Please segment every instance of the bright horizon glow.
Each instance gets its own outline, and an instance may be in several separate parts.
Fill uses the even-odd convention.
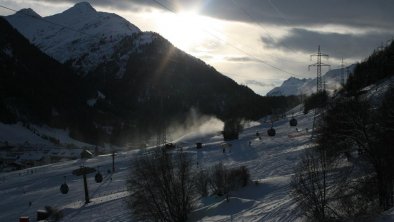
[[[154,13],[156,30],[162,35],[179,48],[183,50],[188,52],[199,51],[210,51],[209,47],[205,47],[203,46],[208,45],[213,41],[219,41],[225,39],[216,34],[220,32],[221,26],[218,21],[215,21],[215,19],[210,18],[199,15],[197,11],[181,11],[178,13]],[[215,33],[211,31],[211,30],[215,30]],[[210,32],[206,31],[209,30]]]

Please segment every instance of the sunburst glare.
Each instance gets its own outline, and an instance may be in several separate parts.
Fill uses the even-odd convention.
[[[207,43],[214,41],[220,41],[224,39],[219,36],[222,27],[219,21],[217,20],[199,15],[196,11],[182,11],[176,14],[172,13],[161,13],[156,15],[161,17],[156,20],[159,32],[171,42],[179,48],[190,52],[194,51],[198,48],[200,50],[204,50],[201,46],[207,45]]]

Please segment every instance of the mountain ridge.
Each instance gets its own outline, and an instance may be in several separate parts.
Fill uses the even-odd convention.
[[[309,95],[316,92],[316,78],[300,79],[295,77],[291,77],[284,81],[280,86],[276,87],[269,91],[266,95],[269,96],[279,96],[300,95],[304,94]],[[326,72],[322,77],[325,82],[327,91],[332,92],[340,88],[340,77],[342,73],[341,67],[338,69],[334,69]],[[352,64],[352,65],[345,67],[344,73],[345,83],[349,76],[354,70],[357,64]],[[347,69],[350,72],[346,72]]]
[[[112,55],[114,46],[127,36],[142,32],[139,28],[129,22],[125,19],[113,13],[101,12],[97,12],[88,2],[81,2],[62,12],[50,16],[34,18],[38,16],[32,9],[23,9],[12,15],[5,17],[16,29],[26,37],[35,45],[43,51],[57,60],[62,63],[69,62],[75,68],[84,73],[91,71],[100,63],[104,61]],[[33,13],[37,16],[32,16]]]

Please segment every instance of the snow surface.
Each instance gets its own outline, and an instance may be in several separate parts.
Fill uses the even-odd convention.
[[[4,142],[6,141],[11,145],[20,145],[26,142],[30,144],[37,145],[55,145],[48,140],[42,138],[41,135],[52,137],[58,140],[61,145],[67,145],[71,144],[78,147],[90,147],[94,146],[74,139],[69,136],[69,131],[64,129],[58,129],[45,126],[30,125],[30,129],[24,127],[22,123],[19,122],[15,124],[5,124],[0,122],[0,142]]]
[[[229,167],[247,166],[250,171],[252,180],[256,181],[257,185],[253,183],[237,191],[231,192],[230,203],[221,197],[210,196],[199,200],[197,209],[190,216],[192,221],[256,221],[295,221],[303,219],[289,195],[289,183],[294,167],[298,161],[304,149],[308,148],[311,143],[309,133],[301,134],[295,137],[289,137],[290,134],[297,132],[296,127],[290,127],[287,118],[275,122],[274,126],[277,131],[277,137],[267,137],[266,132],[270,125],[262,120],[258,123],[254,123],[241,134],[239,140],[231,141],[232,146],[227,148],[226,154],[222,152],[223,138],[216,133],[193,138],[189,137],[179,141],[183,146],[184,150],[192,155],[196,170],[201,167],[208,168],[220,162]],[[0,221],[14,221],[21,216],[26,215],[34,219],[36,210],[41,209],[48,205],[64,210],[64,221],[133,221],[132,216],[127,208],[126,200],[128,193],[126,189],[126,182],[133,158],[142,154],[144,149],[125,152],[119,152],[116,156],[116,171],[112,174],[107,173],[107,169],[111,169],[112,160],[111,155],[102,155],[86,161],[75,160],[6,173],[0,174],[0,206],[2,210],[0,214]],[[104,181],[100,183],[94,183],[94,174],[88,175],[88,183],[91,200],[90,204],[84,204],[82,179],[72,175],[71,171],[77,168],[81,165],[98,168],[104,176]],[[297,127],[300,131],[312,127],[312,114],[302,115],[299,111],[296,115],[299,123]],[[64,181],[63,176],[67,176],[67,183],[71,189],[67,195],[60,194],[59,188]],[[194,147],[196,141],[203,142],[203,148],[198,150]],[[255,134],[258,130],[262,136],[262,140],[258,139]],[[28,206],[31,200],[32,205]]]
[[[391,76],[376,83],[368,86],[366,87],[361,90],[363,92],[368,92],[362,96],[366,99],[374,106],[380,106],[382,99],[387,91],[392,87],[394,86],[394,76]]]
[[[224,140],[218,133],[211,133],[181,137],[177,143],[183,146],[183,150],[191,155],[195,170],[206,169],[220,162],[231,168],[245,166],[249,169],[253,182],[246,187],[230,192],[230,202],[226,201],[224,197],[211,196],[199,199],[196,208],[190,215],[190,221],[301,221],[305,219],[295,203],[289,195],[290,189],[289,183],[295,167],[304,151],[313,145],[310,132],[313,120],[313,111],[306,115],[302,114],[302,104],[289,111],[287,118],[278,120],[273,124],[278,134],[274,137],[267,137],[266,132],[271,124],[263,120],[251,124],[241,134],[239,140],[229,141],[233,146],[226,146],[226,153],[222,152]],[[116,153],[116,169],[114,173],[107,172],[112,168],[112,158],[110,154],[99,156],[85,161],[74,160],[5,173],[0,173],[0,210],[0,221],[15,221],[21,216],[28,216],[33,220],[37,210],[50,206],[63,210],[64,216],[63,221],[135,221],[129,211],[126,203],[128,195],[126,184],[133,159],[143,154],[151,148],[128,151]],[[95,183],[94,174],[88,175],[88,184],[91,203],[84,204],[83,182],[81,178],[71,174],[72,170],[79,168],[82,165],[98,169],[104,176],[103,183]],[[394,220],[394,210],[389,210],[377,218],[373,218],[369,221],[385,222]],[[64,175],[70,190],[68,194],[61,194],[59,189],[64,180]],[[289,120],[293,115],[298,121],[297,127],[289,127]],[[196,142],[203,142],[203,148],[198,150],[194,147]],[[258,139],[255,134],[258,130],[263,140]]]
[[[137,33],[142,33],[139,29],[125,19],[113,13],[97,12],[89,3],[83,2],[77,4],[61,13],[46,17],[42,17],[31,9],[23,9],[12,15],[5,17],[10,23],[14,27],[35,45],[43,51],[57,60],[62,63],[69,61],[73,61],[72,65],[76,68],[86,72],[92,71],[97,65],[110,60],[114,52],[115,46],[126,36],[130,36]],[[148,35],[145,35],[144,44],[149,43],[151,40]]]
[[[6,141],[10,144],[21,144],[25,142],[26,141],[32,144],[48,144],[46,145],[52,144],[47,140],[45,140],[38,136],[28,129],[24,127],[23,127],[21,123],[13,124],[8,124],[0,123],[0,141]]]

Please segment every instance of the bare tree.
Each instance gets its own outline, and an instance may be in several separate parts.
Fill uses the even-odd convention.
[[[208,196],[209,192],[208,190],[209,180],[210,182],[209,174],[208,172],[204,170],[200,170],[200,171],[196,173],[195,178],[195,183],[197,191],[199,192],[202,197],[204,197]]]
[[[214,194],[220,196],[225,195],[228,202],[229,200],[230,192],[246,186],[250,182],[250,177],[249,170],[244,166],[237,168],[227,169],[221,162],[212,168],[210,178],[210,184]]]
[[[313,148],[311,153],[307,153],[299,165],[292,180],[293,196],[300,206],[308,216],[320,221],[326,221],[333,218],[340,219],[353,219],[363,215],[376,212],[379,208],[387,209],[393,206],[393,182],[392,163],[394,159],[394,152],[391,147],[394,141],[394,92],[391,88],[378,109],[372,107],[369,102],[358,98],[338,98],[330,103],[321,121],[317,139],[317,146]],[[353,161],[344,164],[345,157]],[[360,154],[355,159],[350,156],[355,155],[356,151]],[[342,165],[336,165],[336,161],[342,161]]]
[[[393,143],[394,133],[394,89],[389,90],[378,109],[374,109],[367,101],[356,98],[346,98],[335,101],[330,105],[323,119],[321,126],[320,135],[318,139],[318,143],[327,147],[326,151],[329,156],[338,156],[345,152],[350,153],[355,150],[358,150],[360,154],[364,154],[360,158],[366,159],[365,164],[370,165],[373,169],[372,175],[376,178],[376,184],[378,192],[379,204],[385,211],[394,205],[393,196],[393,181],[392,164],[394,160],[394,152],[391,147]],[[364,172],[369,174],[372,172]]]
[[[324,150],[317,148],[311,148],[314,149],[307,152],[297,167],[291,181],[291,186],[293,189],[291,195],[297,202],[300,207],[308,217],[312,218],[318,221],[328,221],[332,218],[338,218],[340,216],[334,206],[335,206],[337,190],[341,187],[341,181],[344,181],[347,174],[343,169],[337,169],[337,162],[332,159],[328,159]]]
[[[187,220],[189,214],[193,208],[195,197],[195,190],[191,168],[192,165],[189,157],[181,151],[178,151],[173,154],[169,153],[164,149],[159,149],[152,154],[148,154],[135,160],[128,184],[128,188],[131,193],[129,201],[129,205],[133,214],[138,220],[145,221],[179,222]]]
[[[213,193],[219,196],[221,196],[227,193],[228,192],[227,181],[226,176],[227,178],[227,171],[223,164],[221,162],[217,164],[211,169],[210,182],[210,186]]]

